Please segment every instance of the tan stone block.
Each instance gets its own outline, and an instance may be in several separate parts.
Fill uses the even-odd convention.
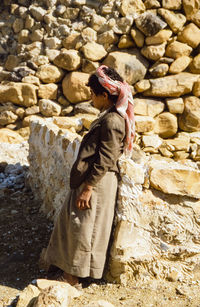
[[[41,85],[40,84],[40,81],[38,77],[32,76],[25,76],[22,80],[23,83],[27,83],[36,85],[37,86]]]
[[[129,53],[117,51],[109,53],[103,63],[104,64],[113,68],[117,70],[117,71],[122,77],[125,81],[132,85],[133,84],[138,81],[143,79],[146,73],[148,65],[148,62],[143,58],[138,50],[134,49],[129,51]]]
[[[165,49],[166,43],[162,43],[162,44],[146,46],[144,46],[141,50],[142,55],[146,57],[147,59],[155,61],[159,60],[165,53]]]
[[[82,59],[82,72],[89,73],[89,74],[94,73],[99,66],[99,62],[94,62],[86,59]]]
[[[180,41],[189,45],[193,48],[195,48],[199,45],[200,41],[200,30],[195,24],[191,23],[184,27],[184,28],[182,32],[179,32],[177,39]]]
[[[5,128],[1,128],[0,131],[0,143],[6,143],[15,144],[24,142],[24,138],[20,136],[18,132],[10,130],[10,129]]]
[[[178,129],[177,117],[174,115],[168,112],[164,112],[156,117],[155,126],[155,127],[154,131],[159,134],[162,138],[168,138],[173,136],[177,133]]]
[[[157,134],[155,135],[144,135],[142,136],[142,140],[144,147],[151,147],[156,148],[160,147],[163,141]]]
[[[37,103],[37,99],[36,92],[37,87],[31,84],[22,83],[8,82],[10,83],[2,84],[0,86],[0,100],[3,104],[5,101],[5,103],[9,101],[14,103],[15,104],[25,106],[27,107],[33,105]]]
[[[197,97],[199,97],[200,95],[200,79],[198,79],[194,84],[193,90],[193,94]]]
[[[74,287],[67,283],[61,282],[55,280],[41,279],[37,279],[36,282],[38,289],[41,291],[52,286],[60,285],[61,286],[65,285],[67,289],[68,295],[72,298],[79,297],[81,293],[80,291],[79,291]]]
[[[66,70],[71,71],[75,70],[79,68],[81,64],[81,58],[79,53],[77,50],[69,49],[71,50],[64,49],[63,48],[58,56],[57,55],[53,62],[55,65]]]
[[[158,12],[165,20],[174,33],[176,33],[180,31],[183,27],[186,21],[186,17],[183,14],[179,13],[175,13],[172,11],[162,8],[160,8],[159,10],[158,8]]]
[[[175,74],[179,73],[185,70],[189,65],[192,60],[190,57],[186,56],[184,56],[177,58],[170,66],[169,71],[170,73]]]
[[[179,10],[181,9],[182,1],[183,0],[162,0],[162,7],[166,9],[173,10]]]
[[[87,44],[82,47],[82,49],[81,49],[86,59],[93,61],[97,61],[102,59],[103,58],[107,55],[107,52],[103,46],[94,42],[88,42]]]
[[[159,31],[159,32],[152,36],[148,37],[146,37],[145,41],[147,45],[161,44],[169,40],[172,34],[172,31],[167,29],[163,29]]]
[[[90,75],[82,72],[71,72],[66,75],[62,82],[63,93],[68,100],[72,103],[75,103],[79,102],[89,100],[91,96],[89,87],[85,85],[88,83],[89,76]]]
[[[88,43],[86,42],[95,42],[97,39],[97,32],[93,29],[89,27],[86,28],[85,27],[81,33],[81,35],[84,41],[84,42]]]
[[[98,36],[97,42],[100,44],[104,45],[108,44],[108,45],[112,44],[116,44],[117,43],[119,39],[117,35],[115,34],[113,30],[108,30],[110,31],[107,31],[99,35]]]
[[[52,83],[48,83],[50,84],[41,84],[38,89],[38,97],[46,99],[55,99],[57,98],[58,86],[59,85]]]
[[[169,68],[168,64],[164,63],[161,63],[157,62],[149,69],[150,74],[154,77],[158,78],[159,77],[164,77],[167,73],[169,69]]]
[[[200,4],[199,0],[183,0],[183,8],[187,17],[188,20],[192,19],[193,16],[198,12],[200,8]]]
[[[191,138],[183,137],[177,137],[179,138],[169,139],[164,141],[163,143],[166,144],[167,148],[172,148],[172,147],[174,148],[173,151],[182,151],[187,152],[189,151],[190,139]]]
[[[136,115],[135,118],[135,120],[136,132],[140,133],[144,133],[149,132],[154,130],[155,121],[152,117],[148,116],[140,116]]]
[[[62,45],[65,47],[63,48],[70,49],[77,49],[76,47],[79,41],[81,40],[81,36],[79,32],[74,32],[72,33],[68,36],[62,40]]]
[[[191,92],[194,84],[194,82],[196,82],[199,77],[199,75],[192,74],[188,73],[182,73],[171,76],[167,76],[160,78],[155,79],[151,79],[149,80],[151,84],[151,88],[144,92],[143,96],[149,96],[168,97],[180,97],[180,96]]]
[[[176,165],[177,164],[171,165],[166,163],[166,164],[160,164],[155,165],[150,172],[150,183],[152,187],[163,192],[168,194],[183,195],[196,198],[200,198],[200,173],[198,170],[194,170],[190,168],[185,167]]]
[[[198,55],[194,57],[192,62],[191,63],[189,67],[190,71],[195,74],[200,74],[200,52]]]
[[[72,127],[74,127],[76,131],[78,131],[82,130],[83,124],[81,119],[74,116],[72,117],[55,117],[54,115],[53,119],[53,123],[59,127],[59,128],[68,129]]]
[[[135,98],[134,101],[134,112],[136,115],[149,116],[154,117],[164,111],[165,106],[163,102],[158,100],[147,98]]]
[[[20,31],[18,35],[18,43],[21,44],[25,44],[29,42],[29,38],[30,34],[29,30],[24,29]]]
[[[176,59],[179,57],[184,56],[189,56],[192,51],[192,48],[186,44],[178,42],[179,41],[174,41],[167,46],[165,54],[167,56]]]
[[[145,10],[145,6],[142,0],[122,0],[121,7],[120,6],[120,11],[123,16],[130,15],[135,14],[133,13],[138,13],[140,14],[144,12]]]
[[[131,35],[134,41],[138,47],[143,47],[144,43],[144,38],[145,38],[143,33],[136,28],[132,28],[134,29],[131,29]]]
[[[185,108],[184,106],[184,111],[179,118],[179,125],[181,129],[188,132],[199,131],[200,129],[200,99],[194,96],[189,96],[184,99]]]
[[[17,33],[21,31],[21,29],[22,31],[24,27],[24,23],[23,19],[19,18],[16,18],[18,19],[14,19],[16,20],[14,21],[12,26],[15,33]]]
[[[159,147],[159,151],[164,157],[168,158],[172,158],[173,157],[173,153],[169,150],[163,145]]]
[[[170,112],[170,113],[175,114],[182,114],[184,110],[184,103],[182,98],[167,98],[166,101],[166,103]]]
[[[40,106],[35,105],[27,108],[26,108],[25,112],[25,116],[33,115],[39,113],[40,112],[39,107]]]
[[[148,79],[144,79],[140,81],[135,84],[134,86],[137,92],[142,92],[150,88],[151,84],[150,86],[150,83]]]
[[[55,116],[59,116],[61,112],[61,106],[57,103],[49,99],[43,99],[39,100],[39,109],[42,115],[46,116],[47,117]]]
[[[64,73],[62,69],[54,65],[48,64],[44,65],[41,65],[38,70],[36,74],[37,77],[45,83],[56,83],[60,81],[64,75]]]
[[[121,36],[120,39],[119,43],[118,44],[118,48],[121,49],[130,48],[135,46],[133,39],[128,35],[125,35],[125,34]]]

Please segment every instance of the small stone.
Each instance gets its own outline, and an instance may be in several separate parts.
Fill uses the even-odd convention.
[[[132,14],[138,13],[140,14],[144,12],[145,10],[145,6],[142,0],[122,0],[121,4],[120,11],[123,17],[124,16],[129,15],[134,15]]]
[[[187,44],[193,48],[195,48],[199,45],[200,41],[200,30],[195,24],[191,23],[184,27],[184,28],[182,32],[179,32],[177,39],[182,42]]]
[[[74,116],[72,117],[54,117],[53,119],[53,123],[57,125],[60,128],[64,129],[68,129],[72,127],[78,132],[82,130],[83,124],[81,119]]]
[[[135,84],[134,86],[137,92],[142,92],[150,88],[151,85],[150,84],[149,80],[145,79],[144,79],[140,81]]]
[[[144,34],[136,28],[132,28],[134,29],[131,29],[131,35],[134,41],[138,47],[143,47],[144,43]]]
[[[161,30],[154,35],[152,36],[146,37],[145,41],[147,45],[161,44],[168,41],[172,35],[172,31],[167,29],[162,29],[164,30]]]
[[[190,57],[186,56],[183,56],[179,57],[170,65],[169,72],[173,74],[175,74],[179,73],[183,71],[188,67],[192,60]]]
[[[149,70],[150,74],[154,77],[164,77],[167,73],[169,69],[169,68],[168,64],[162,63],[155,63]]]
[[[36,74],[37,77],[45,83],[56,83],[60,81],[64,75],[63,71],[62,69],[50,64],[45,64],[47,65],[41,65],[38,70]]]
[[[65,69],[69,71],[76,70],[80,67],[81,63],[81,58],[78,51],[74,50],[72,50],[62,49],[61,53],[54,59],[53,63],[57,66],[61,68]]]
[[[135,117],[135,121],[136,131],[139,133],[146,133],[154,130],[155,121],[152,117],[148,116],[140,116],[136,115]]]
[[[163,8],[159,8],[161,9],[158,9],[158,12],[165,20],[174,33],[181,31],[186,21],[186,17],[182,14],[178,13],[174,13],[174,12]]]
[[[197,97],[199,97],[200,95],[200,79],[198,79],[194,84],[193,90],[193,94]]]
[[[184,103],[182,98],[167,98],[166,101],[166,103],[170,112],[170,113],[175,114],[182,114],[184,110]]]
[[[142,55],[146,57],[147,59],[155,61],[159,60],[165,53],[165,49],[166,43],[161,43],[163,44],[156,45],[144,46],[141,50]]]
[[[0,113],[0,125],[4,126],[8,124],[15,123],[18,118],[18,116],[11,111],[4,111]]]
[[[51,99],[41,99],[39,102],[39,107],[40,111],[43,115],[47,117],[56,116],[60,115],[61,111],[61,106],[55,102],[50,100]]]
[[[94,42],[88,42],[87,44],[82,47],[82,51],[86,59],[90,60],[91,61],[96,61],[100,60],[106,56],[107,54],[107,53],[103,46]]]
[[[58,89],[58,85],[57,85],[53,83],[48,83],[50,84],[41,84],[38,89],[38,97],[45,99],[53,99],[53,100],[57,98]]]
[[[176,41],[174,41],[167,46],[165,54],[167,56],[176,59],[179,57],[184,56],[189,56],[192,51],[192,48],[186,44]]]
[[[177,133],[178,129],[178,125],[177,118],[176,116],[168,112],[163,112],[163,113],[158,115],[156,118],[155,127],[154,131],[161,137],[164,138],[168,138],[173,136]]]

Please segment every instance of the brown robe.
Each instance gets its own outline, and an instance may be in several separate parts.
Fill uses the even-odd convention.
[[[125,134],[125,120],[117,113],[113,107],[96,121],[91,128],[82,141],[77,159],[72,168],[70,176],[70,181],[71,191],[58,217],[46,252],[45,259],[48,263],[56,266],[68,273],[80,277],[86,277],[101,278],[103,273],[113,220],[115,207],[118,181],[117,176],[118,170],[117,161],[123,150]],[[83,188],[85,181],[93,186],[92,195],[90,201],[91,209],[83,210],[79,210],[76,206],[76,200]]]

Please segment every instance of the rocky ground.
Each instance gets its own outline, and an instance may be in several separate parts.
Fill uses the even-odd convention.
[[[1,235],[0,248],[0,307],[16,306],[16,296],[20,294],[22,290],[35,279],[44,277],[45,272],[38,267],[38,260],[42,248],[46,246],[52,229],[52,224],[40,211],[41,204],[34,201],[34,196],[31,191],[25,183],[28,167],[26,157],[26,143],[20,148],[21,158],[17,155],[19,148],[15,145],[18,150],[15,150],[15,160],[10,156],[6,159],[6,150],[1,146],[1,153],[4,153],[4,161],[0,161],[0,231]],[[92,301],[105,300],[111,303],[115,306],[139,306],[143,307],[158,306],[172,306],[176,307],[181,306],[196,307],[200,306],[199,287],[199,282],[190,283],[185,281],[173,282],[166,282],[155,280],[147,283],[137,282],[133,282],[126,286],[107,283],[103,280],[97,282],[86,280],[84,283],[84,288],[81,296],[75,299],[71,303],[72,307],[89,306]],[[16,164],[16,156],[18,160],[18,164]],[[96,304],[91,306],[101,306]]]

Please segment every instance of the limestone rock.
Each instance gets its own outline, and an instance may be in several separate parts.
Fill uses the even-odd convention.
[[[27,286],[22,292],[19,296],[16,307],[22,307],[29,306],[29,304],[32,300],[33,303],[34,298],[36,298],[39,294],[40,293],[39,289],[35,286],[30,284],[30,285]]]
[[[97,32],[93,29],[89,27],[85,28],[84,28],[81,34],[82,37],[84,42],[95,42],[97,39]]]
[[[178,125],[177,118],[176,116],[168,112],[163,112],[163,113],[157,116],[156,119],[155,123],[155,127],[154,131],[159,134],[160,137],[164,138],[168,138],[173,136],[177,133],[178,129]]]
[[[163,0],[162,3],[162,7],[166,9],[173,10],[179,10],[181,9],[182,1],[180,0]]]
[[[63,282],[63,285],[58,285],[52,286],[43,290],[34,301],[33,307],[46,307],[50,306],[59,307],[63,307],[68,306],[69,302],[67,290],[66,284],[65,286]]]
[[[181,97],[179,98],[168,98],[166,99],[166,103],[170,112],[170,113],[175,114],[182,114],[184,110],[184,103],[182,98]]]
[[[168,41],[170,38],[172,34],[172,31],[167,29],[162,29],[164,30],[161,30],[154,35],[152,36],[146,37],[145,41],[147,45],[161,44]]]
[[[142,55],[146,57],[147,59],[155,61],[159,60],[165,53],[165,49],[166,43],[162,43],[162,44],[146,46],[144,46],[141,50]]]
[[[41,291],[53,286],[65,286],[66,290],[67,288],[68,296],[71,298],[79,297],[81,293],[80,291],[79,291],[74,287],[69,284],[61,282],[60,282],[53,280],[41,279],[37,279],[36,282],[38,289]]]
[[[40,86],[40,81],[38,77],[32,76],[26,76],[22,79],[22,83],[26,83],[33,84],[37,86]]]
[[[82,120],[80,118],[74,117],[55,117],[54,115],[53,122],[53,123],[57,125],[59,128],[68,129],[72,127],[76,128],[75,129],[75,131],[80,131],[82,129],[83,125]]]
[[[104,64],[113,68],[116,69],[118,73],[122,76],[122,78],[130,84],[132,84],[138,81],[143,79],[146,73],[148,65],[147,61],[143,58],[137,50],[133,50],[128,53],[115,51],[117,52],[111,52],[106,58],[103,63]]]
[[[62,45],[61,40],[59,38],[55,37],[47,37],[49,38],[45,38],[44,41],[46,48],[53,49],[59,49]]]
[[[163,142],[161,138],[156,134],[152,135],[144,135],[142,136],[142,140],[144,147],[149,147],[158,148],[162,143]]]
[[[41,116],[35,115],[31,115],[24,117],[24,118],[22,122],[23,127],[25,127],[25,128],[29,126],[32,121],[37,121],[43,123],[43,118]]]
[[[192,51],[192,48],[186,44],[178,42],[179,41],[174,41],[167,46],[166,51],[166,56],[176,59],[179,57],[184,56],[189,56]]]
[[[87,44],[82,47],[82,51],[86,59],[93,61],[97,61],[102,59],[103,58],[107,55],[107,53],[103,46],[94,42],[88,42]]]
[[[134,101],[134,112],[136,115],[149,116],[154,117],[164,111],[165,106],[163,102],[155,99],[143,98],[135,98]]]
[[[179,33],[177,39],[182,42],[187,44],[193,48],[195,48],[199,45],[200,41],[200,30],[195,24],[191,23],[184,27],[183,31]]]
[[[58,116],[61,112],[61,106],[57,103],[49,99],[43,99],[39,100],[39,107],[41,114],[42,114],[47,117],[56,116]]]
[[[192,62],[191,63],[189,67],[191,72],[193,73],[200,74],[200,52],[198,55],[194,57]]]
[[[159,63],[159,61],[157,62],[153,65],[152,66],[149,70],[150,74],[154,77],[158,78],[159,77],[164,77],[167,73],[169,69],[169,68],[168,64],[164,63]]]
[[[145,0],[144,2],[146,9],[160,8],[159,7],[161,6],[159,2],[160,1],[154,0]]]
[[[71,34],[62,40],[62,46],[63,44],[64,48],[69,49],[76,49],[77,51],[78,42],[80,42],[80,40],[81,36],[79,32],[72,32]]]
[[[90,99],[90,91],[89,87],[86,86],[87,82],[88,82],[89,74],[84,73],[80,72],[73,72],[68,74],[67,74],[62,83],[63,92],[65,96],[71,103],[75,103],[88,100]]]
[[[199,131],[200,127],[200,99],[194,96],[189,96],[184,99],[184,105],[185,103],[184,111],[181,115],[179,119],[179,125],[181,129],[188,132]]]
[[[199,0],[183,0],[183,6],[186,16],[188,20],[192,19],[195,14],[198,13],[199,9],[200,9],[200,5]]]
[[[136,131],[139,133],[144,133],[149,132],[154,130],[155,121],[152,117],[148,116],[142,116],[136,115],[135,118],[135,123]]]
[[[118,42],[118,37],[114,32],[113,30],[108,30],[110,31],[107,31],[99,35],[98,38],[97,42],[100,44],[104,45],[105,46],[112,44],[114,44]]]
[[[131,31],[131,35],[134,41],[138,47],[143,47],[144,43],[144,34],[136,28],[132,28]]]
[[[21,44],[27,44],[30,40],[29,41],[30,34],[29,30],[24,29],[22,30],[18,33],[18,43]]]
[[[58,86],[58,85],[54,83],[50,83],[48,84],[41,84],[38,89],[38,97],[45,99],[53,99],[53,100],[57,98]]]
[[[146,96],[171,97],[180,97],[180,96],[191,92],[194,84],[197,80],[199,76],[197,75],[192,74],[188,73],[181,73],[176,75],[170,76],[166,76],[161,78],[155,79],[151,79],[149,80],[151,84],[151,88],[144,92],[145,97]]]
[[[15,144],[24,142],[24,138],[19,135],[20,134],[16,132],[6,128],[1,128],[0,131],[0,143],[4,143]]]
[[[36,90],[37,88],[36,86],[24,83],[20,83],[10,82],[11,83],[1,84],[0,87],[0,101],[1,103],[5,103],[9,101],[14,103],[15,104],[25,106],[27,107],[36,104],[37,102]]]
[[[38,21],[42,21],[45,14],[47,13],[46,10],[41,7],[39,7],[32,5],[29,9],[33,17]]]
[[[77,103],[74,107],[74,112],[75,114],[79,114],[80,116],[80,113],[89,114],[98,115],[100,111],[96,108],[91,105],[90,103],[86,102],[80,102],[82,103]]]
[[[26,109],[23,116],[27,116],[37,114],[40,112],[39,106],[37,105],[32,106],[27,108]]]
[[[183,56],[179,57],[170,65],[169,72],[173,74],[176,74],[181,72],[185,70],[189,65],[192,59],[190,57],[186,56]]]
[[[166,164],[162,163],[158,164],[159,163],[154,164],[152,169],[150,169],[150,183],[152,187],[165,193],[170,194],[181,195],[185,195],[196,198],[200,198],[200,171],[192,169],[175,163],[171,165],[167,163]]]
[[[54,59],[53,63],[57,66],[66,70],[71,71],[75,70],[79,68],[81,64],[81,58],[78,51],[70,49],[71,50],[63,49],[62,49],[61,53]]]
[[[119,49],[123,49],[130,48],[135,46],[134,42],[131,37],[132,36],[126,35],[125,34],[121,36],[119,41],[118,46]]]
[[[89,73],[89,74],[94,73],[99,66],[99,63],[98,62],[94,62],[86,59],[83,59],[82,62],[82,72]]]
[[[47,65],[41,65],[38,70],[36,74],[37,77],[45,83],[56,83],[60,81],[63,77],[64,74],[62,69],[50,64],[45,64]]]
[[[123,16],[130,15],[135,14],[133,13],[138,13],[140,14],[144,12],[145,11],[145,7],[143,2],[140,0],[122,0],[120,11]]]
[[[151,84],[150,86],[150,83],[148,79],[144,79],[142,80],[137,82],[134,86],[137,92],[142,92],[150,88]]]
[[[135,21],[137,28],[147,36],[151,36],[154,35],[162,29],[166,27],[167,25],[164,21],[154,14],[147,12],[144,13],[138,17],[137,17]]]
[[[158,12],[165,20],[174,33],[176,33],[180,31],[183,27],[186,21],[186,17],[182,14],[178,13],[174,13],[174,12],[163,8],[159,8],[161,9],[158,9]]]
[[[193,94],[197,97],[199,97],[200,95],[200,79],[198,79],[194,84],[193,90]]]
[[[187,152],[189,151],[190,143],[190,138],[186,137],[176,137],[178,138],[169,139],[164,141],[163,143],[165,143],[171,151],[172,149],[173,147],[173,151],[182,151]]]
[[[24,24],[23,19],[17,18],[13,23],[13,29],[15,33],[17,33],[21,31],[24,27]]]
[[[56,49],[46,49],[46,56],[48,57],[49,61],[53,62],[56,57],[60,54],[60,51]]]

